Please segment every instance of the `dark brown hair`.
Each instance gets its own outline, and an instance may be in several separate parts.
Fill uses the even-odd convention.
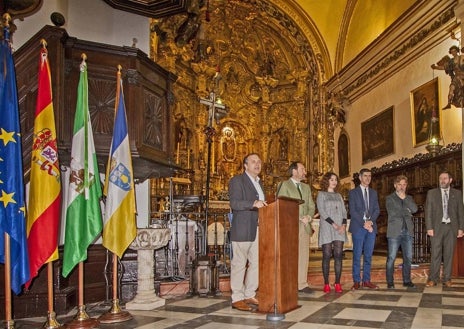
[[[322,191],[328,191],[330,177],[335,176],[337,179],[337,185],[334,190],[337,193],[340,183],[338,175],[333,172],[328,172],[323,175],[323,176],[320,183],[320,187]]]

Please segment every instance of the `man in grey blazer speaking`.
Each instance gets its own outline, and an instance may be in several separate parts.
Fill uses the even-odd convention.
[[[439,280],[440,272],[440,266],[443,258],[443,269],[442,282],[445,287],[452,287],[452,282],[451,280],[453,256],[457,238],[463,237],[464,223],[464,210],[462,194],[459,190],[450,187],[452,180],[450,173],[446,171],[442,171],[439,176],[439,187],[428,191],[425,206],[425,221],[428,235],[431,241],[431,256],[430,269],[428,279],[426,286],[429,287],[435,286]]]
[[[232,210],[232,219],[230,233],[233,255],[231,261],[231,270],[230,281],[232,293],[232,308],[244,311],[252,311],[259,303],[256,297],[256,292],[259,282],[259,260],[258,215],[258,209],[267,206],[263,186],[258,176],[261,171],[262,165],[260,157],[255,153],[246,155],[243,161],[244,173],[234,176],[229,183],[229,192],[230,206]]]

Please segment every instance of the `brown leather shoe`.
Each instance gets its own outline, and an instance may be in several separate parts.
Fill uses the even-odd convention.
[[[365,283],[364,281],[362,285],[363,287],[364,288],[375,289],[379,289],[379,287],[371,282],[369,281],[365,281]]]
[[[437,285],[437,283],[431,280],[427,281],[427,282],[425,286],[428,287],[432,287]]]
[[[245,303],[250,305],[254,305],[258,306],[259,304],[259,302],[257,298],[253,297],[251,298],[245,299],[244,301]]]
[[[453,284],[451,280],[449,280],[445,282],[444,281],[443,286],[444,286],[448,288],[453,287]]]
[[[232,308],[242,311],[252,311],[252,309],[244,300],[240,300],[242,301],[239,301],[232,303]]]
[[[361,287],[359,282],[355,282],[351,288],[351,290],[357,290],[361,288],[359,287]]]

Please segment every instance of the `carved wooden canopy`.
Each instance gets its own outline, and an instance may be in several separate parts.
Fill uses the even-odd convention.
[[[165,17],[181,13],[187,12],[187,6],[189,1],[185,0],[103,0],[108,4],[114,8],[125,11],[153,18],[158,18]]]

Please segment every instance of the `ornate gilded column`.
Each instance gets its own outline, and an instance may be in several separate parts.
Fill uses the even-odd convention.
[[[138,228],[136,237],[129,247],[137,251],[138,276],[137,283],[137,292],[135,298],[126,304],[126,310],[152,310],[158,307],[165,305],[165,300],[157,296],[154,287],[154,251],[162,247],[166,246],[170,239],[171,235],[170,229],[166,228]]]

